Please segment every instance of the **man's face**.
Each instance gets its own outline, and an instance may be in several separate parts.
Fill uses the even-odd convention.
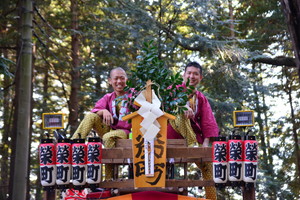
[[[111,73],[111,77],[109,78],[109,82],[112,86],[115,92],[123,92],[126,85],[127,77],[125,72],[121,70],[113,70]]]
[[[187,82],[188,78],[190,81],[189,85],[196,87],[200,82],[202,79],[202,75],[200,73],[200,69],[196,68],[197,67],[189,66],[191,67],[187,67],[185,73],[184,71],[183,79],[184,77],[184,82]]]

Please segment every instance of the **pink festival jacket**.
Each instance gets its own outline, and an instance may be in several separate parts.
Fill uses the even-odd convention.
[[[105,95],[99,100],[96,103],[94,107],[94,108],[90,111],[95,113],[100,110],[106,109],[111,113],[113,113],[112,104],[113,100],[117,97],[115,92],[113,92]],[[118,123],[115,125],[111,125],[111,128],[115,130],[124,130],[128,135],[131,131],[131,124],[126,121],[118,120]],[[129,114],[129,111],[127,107],[127,111],[126,114]]]
[[[219,133],[219,129],[214,116],[210,105],[207,99],[200,91],[196,91],[196,98],[198,99],[197,112],[194,117],[195,118],[191,119],[191,124],[194,131],[196,135],[197,141],[201,144],[202,144],[205,138],[212,137],[217,137]],[[167,131],[167,138],[170,139],[183,139],[183,137],[173,129],[171,125],[169,123]]]

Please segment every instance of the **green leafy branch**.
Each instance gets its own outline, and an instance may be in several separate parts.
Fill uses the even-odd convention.
[[[133,104],[134,100],[137,96],[145,87],[148,80],[150,80],[154,83],[152,87],[156,93],[162,104],[161,109],[166,112],[174,115],[179,114],[186,110],[185,105],[188,100],[188,96],[193,93],[194,87],[189,85],[189,81],[183,85],[183,79],[179,72],[175,74],[172,73],[172,71],[165,67],[164,62],[159,58],[158,54],[157,47],[153,45],[153,41],[148,43],[144,43],[145,47],[142,49],[140,54],[137,58],[137,63],[136,67],[132,69],[129,73],[131,77],[127,82],[127,86],[125,90],[130,92],[132,96],[127,99],[130,105],[129,107],[131,111],[135,111],[136,107]],[[129,89],[134,87],[134,90]]]
[[[14,76],[9,70],[9,65],[11,64],[15,64],[14,62],[6,58],[1,56],[0,59],[0,74],[3,74],[10,77],[14,77]]]

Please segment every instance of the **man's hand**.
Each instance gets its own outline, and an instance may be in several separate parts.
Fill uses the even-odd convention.
[[[202,147],[209,147],[209,144],[210,138],[205,138],[203,142]]]
[[[194,116],[194,112],[190,107],[186,105],[186,108],[189,110],[184,111],[185,116],[189,119],[193,118]]]
[[[112,115],[108,110],[104,109],[97,112],[97,113],[101,118],[102,116],[103,122],[104,124],[108,125],[108,126],[112,124],[114,120],[113,119]]]

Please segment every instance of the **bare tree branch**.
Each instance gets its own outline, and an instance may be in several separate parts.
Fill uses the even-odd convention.
[[[250,60],[253,62],[258,63],[271,64],[269,65],[281,66],[296,67],[295,58],[280,56],[278,57],[273,58],[267,57],[260,57],[252,59]]]

